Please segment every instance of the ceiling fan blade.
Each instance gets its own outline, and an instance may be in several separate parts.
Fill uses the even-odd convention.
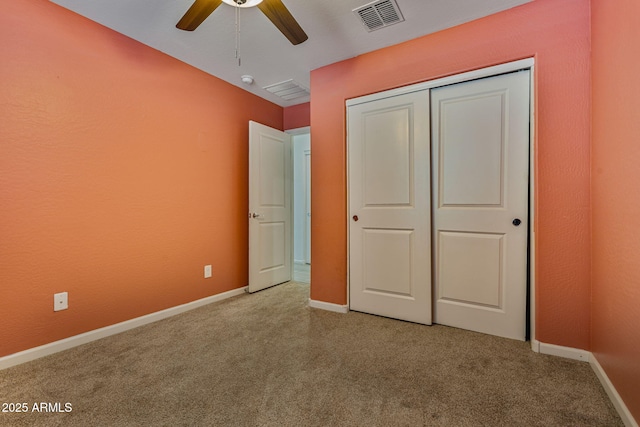
[[[196,0],[194,4],[189,9],[176,25],[177,28],[182,30],[191,31],[195,30],[222,2],[222,0]]]
[[[308,39],[307,35],[294,18],[282,2],[282,0],[264,0],[257,5],[257,6],[290,42],[294,45],[300,44]]]

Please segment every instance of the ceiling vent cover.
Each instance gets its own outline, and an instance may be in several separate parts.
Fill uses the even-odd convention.
[[[311,95],[310,94],[309,90],[303,87],[296,82],[292,79],[281,82],[263,87],[267,91],[276,95],[286,100],[290,100],[299,98]]]
[[[395,0],[380,0],[362,6],[353,10],[361,19],[366,29],[370,32],[376,30],[404,21],[404,17],[400,11]]]

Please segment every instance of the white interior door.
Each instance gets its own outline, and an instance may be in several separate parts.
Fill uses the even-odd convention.
[[[520,340],[525,340],[526,317],[529,151],[529,71],[522,71],[438,88],[431,90],[433,170],[434,287],[435,291],[434,322]]]
[[[291,138],[288,134],[252,121],[249,125],[249,292],[255,292],[271,286],[291,280],[291,163],[290,159],[291,145]]]
[[[429,136],[429,100],[428,91],[416,92],[348,106],[349,225],[349,229],[350,309],[425,324],[431,324],[430,213]]]

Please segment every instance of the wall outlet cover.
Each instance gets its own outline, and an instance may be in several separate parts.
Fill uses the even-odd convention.
[[[212,276],[212,266],[210,265],[205,265],[204,268],[204,278],[211,278]]]
[[[63,293],[58,293],[54,294],[54,311],[59,311],[68,309],[68,292],[61,292]]]

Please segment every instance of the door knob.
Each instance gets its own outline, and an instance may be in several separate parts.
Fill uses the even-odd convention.
[[[519,226],[521,224],[521,220],[519,218],[515,218],[512,222],[513,225],[515,226]]]
[[[254,213],[252,214],[252,218],[261,218],[262,216],[260,214]]]
[[[355,215],[353,216],[353,220],[357,222],[359,218],[357,217],[359,216]]]

